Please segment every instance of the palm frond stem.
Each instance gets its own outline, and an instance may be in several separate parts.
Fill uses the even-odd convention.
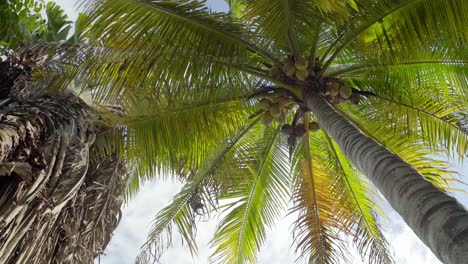
[[[439,120],[441,122],[445,123],[445,124],[450,126],[456,130],[459,131],[467,136],[468,136],[468,132],[452,123],[448,122],[448,121],[441,118],[433,113],[430,112],[408,104],[394,100],[377,95],[373,94],[373,98],[377,98],[381,100],[385,101],[414,110],[414,111],[422,113],[430,116],[435,119]]]
[[[257,54],[266,59],[274,63],[278,62],[273,55],[269,54],[267,51],[263,50],[251,43],[229,32],[219,30],[219,29],[215,28],[211,25],[197,20],[193,20],[188,17],[182,16],[168,9],[161,6],[151,5],[144,1],[138,0],[133,0],[140,4],[144,5],[157,11],[163,13],[176,17],[179,19],[187,21],[191,23],[195,23],[200,26],[208,30],[225,36],[232,40],[232,41],[240,44],[253,53]]]
[[[333,61],[338,55],[353,39],[376,23],[380,21],[384,18],[393,13],[405,7],[421,0],[412,0],[397,6],[389,10],[380,16],[376,17],[372,20],[356,29],[352,34],[348,35],[346,39],[342,43],[339,47],[337,47],[335,51],[326,62],[323,67],[323,72],[330,66]],[[341,34],[337,39],[329,48],[329,51],[336,46],[345,35],[346,34]],[[325,57],[322,58],[325,59]]]
[[[468,61],[459,60],[453,61],[455,60],[423,60],[421,61],[411,61],[401,62],[389,64],[364,65],[356,65],[349,67],[345,69],[334,72],[327,75],[329,77],[339,77],[347,73],[351,73],[362,70],[371,69],[377,69],[391,67],[396,67],[406,65],[421,65],[432,64],[455,65],[464,65],[468,64]]]

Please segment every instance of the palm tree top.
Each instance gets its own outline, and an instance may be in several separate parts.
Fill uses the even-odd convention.
[[[462,0],[400,0],[396,1],[354,0],[237,0],[229,1],[230,13],[211,12],[201,1],[104,0],[86,2],[88,21],[92,25],[88,44],[80,46],[83,55],[79,65],[69,65],[58,75],[50,76],[48,85],[65,86],[73,79],[76,84],[92,91],[97,104],[123,108],[123,115],[105,114],[108,119],[124,127],[125,137],[121,151],[138,169],[129,186],[130,193],[136,191],[142,179],[162,175],[182,175],[186,185],[168,206],[160,212],[139,261],[144,262],[161,253],[170,242],[165,235],[174,224],[195,254],[195,220],[198,213],[208,213],[221,205],[225,214],[213,239],[213,262],[232,263],[254,262],[256,253],[265,241],[265,231],[290,208],[300,216],[294,225],[295,242],[302,257],[325,263],[346,259],[345,249],[337,238],[339,233],[353,237],[358,251],[372,263],[392,262],[387,244],[379,229],[372,189],[346,157],[335,141],[322,129],[305,102],[306,94],[318,94],[361,131],[409,163],[436,186],[447,189],[454,172],[436,155],[443,153],[463,159],[468,154],[468,131],[466,117],[468,103],[466,14],[468,3]]]

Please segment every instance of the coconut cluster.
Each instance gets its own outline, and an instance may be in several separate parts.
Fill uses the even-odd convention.
[[[286,97],[281,96],[279,97],[275,97],[271,98],[267,97],[261,99],[260,104],[261,108],[265,111],[262,116],[262,120],[264,124],[268,126],[274,120],[281,124],[286,122],[287,117],[288,113],[291,109],[292,105],[292,100]]]
[[[325,94],[328,100],[332,103],[349,102],[354,104],[358,104],[360,101],[360,95],[355,93],[353,93],[352,87],[348,85],[342,83],[336,82],[329,82],[326,87]]]
[[[303,138],[307,131],[305,125],[306,124],[301,123],[294,126],[289,124],[284,124],[281,128],[282,133],[288,136],[288,144],[290,147],[294,147],[296,145],[298,138]],[[313,132],[317,131],[321,128],[320,127],[318,123],[314,121],[309,123],[309,131]]]
[[[270,75],[276,78],[284,74],[291,78],[295,78],[302,81],[306,80],[309,75],[308,68],[308,60],[303,57],[300,57],[296,59],[292,57],[288,57],[288,58],[282,61],[282,68],[275,65],[270,68]]]

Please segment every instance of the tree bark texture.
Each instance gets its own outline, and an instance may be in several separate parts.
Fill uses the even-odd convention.
[[[90,153],[98,128],[93,121],[97,118],[92,115],[87,106],[78,98],[72,94],[52,95],[32,92],[28,90],[29,73],[3,61],[0,65],[0,263],[93,263],[95,257],[102,253],[119,221],[124,183],[124,168],[122,162],[114,156],[107,157],[97,161],[90,161]]]
[[[402,217],[407,224],[443,263],[452,264],[468,263],[468,211],[454,198],[437,188],[423,177],[417,170],[386,148],[365,135],[347,120],[336,112],[320,95],[310,92],[305,94],[304,99],[307,105],[317,117],[321,127],[335,140],[349,160],[364,174],[368,177],[390,204]]]

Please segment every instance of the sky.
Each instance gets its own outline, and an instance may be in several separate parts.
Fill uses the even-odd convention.
[[[139,193],[123,208],[123,218],[115,231],[114,235],[103,256],[98,260],[103,264],[129,264],[134,262],[135,258],[139,252],[140,246],[144,243],[156,213],[169,203],[172,197],[183,186],[177,182],[164,182],[156,180],[155,181],[144,183]],[[413,264],[417,263],[436,264],[440,263],[430,251],[405,224],[401,218],[386,202],[384,207],[388,220],[383,222],[384,234],[392,247],[392,251],[397,264]],[[271,229],[267,234],[268,239],[259,254],[258,263],[280,264],[291,263],[295,261],[294,249],[290,246],[292,241],[290,225],[294,220],[293,216],[282,218],[272,231]],[[200,221],[198,225],[197,239],[199,247],[199,255],[193,259],[187,248],[180,244],[178,239],[174,239],[174,244],[163,256],[160,263],[183,264],[203,264],[208,263],[208,259],[212,249],[207,246],[214,233],[219,217],[213,219]],[[73,21],[77,15],[76,1],[72,0],[56,0],[65,10]],[[227,11],[227,6],[223,0],[208,0],[207,3],[210,8],[217,11]],[[468,195],[456,192],[455,196],[463,205],[468,206]],[[462,173],[463,179],[467,181],[468,166],[465,166],[458,170]],[[364,263],[356,256],[351,264],[359,264]]]

